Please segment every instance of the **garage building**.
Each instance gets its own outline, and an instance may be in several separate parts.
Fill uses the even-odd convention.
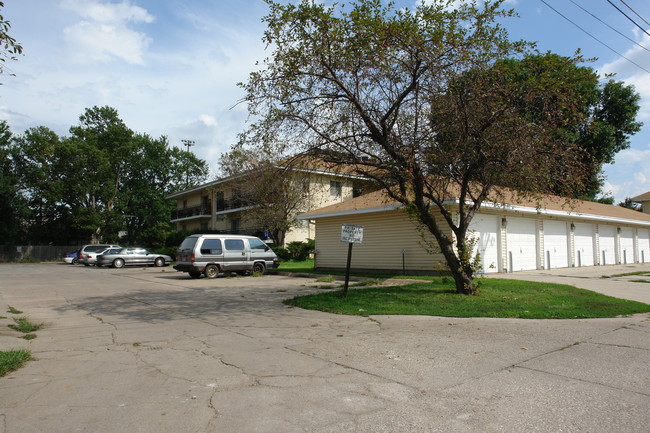
[[[477,240],[475,250],[481,256],[481,272],[488,273],[586,266],[650,262],[650,215],[626,208],[585,201],[570,201],[550,196],[541,202],[485,203],[470,224],[471,235]],[[354,245],[351,266],[355,270],[405,271],[412,273],[429,273],[443,269],[446,262],[442,254],[434,251],[429,254],[415,223],[408,218],[401,205],[391,200],[380,190],[357,198],[303,214],[298,218],[315,222],[315,268],[325,270],[345,269],[347,256],[347,244],[341,241],[341,229],[344,224],[363,225],[363,243]]]

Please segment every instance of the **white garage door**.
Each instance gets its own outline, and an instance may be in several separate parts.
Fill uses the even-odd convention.
[[[469,229],[473,238],[477,239],[477,243],[474,247],[473,256],[478,252],[481,258],[481,271],[485,273],[499,272],[497,240],[497,234],[500,224],[498,217],[494,215],[477,215],[471,221]]]
[[[544,244],[545,264],[547,269],[568,267],[568,247],[567,222],[559,221],[543,220],[544,240]]]
[[[623,264],[634,263],[634,229],[627,227],[622,227],[620,235],[620,262]]]
[[[592,224],[580,223],[575,223],[574,238],[575,262],[576,266],[592,266],[595,264],[594,257],[594,227]]]
[[[507,234],[506,239],[507,247],[508,271],[533,270],[537,268],[537,221],[532,219],[520,218],[511,217],[507,219]]]
[[[644,263],[650,262],[650,238],[648,229],[641,228],[637,230],[639,256],[638,258],[639,262]]]
[[[616,261],[615,240],[616,227],[603,225],[599,225],[599,246],[600,264],[604,265],[615,264]]]

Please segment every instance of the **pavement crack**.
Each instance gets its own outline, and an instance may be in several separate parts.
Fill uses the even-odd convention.
[[[584,383],[601,386],[619,391],[632,393],[648,397],[650,397],[650,393],[636,391],[631,389],[613,386],[599,382],[584,379],[565,375],[529,367],[519,365],[512,367],[525,370],[532,371],[561,378]]]

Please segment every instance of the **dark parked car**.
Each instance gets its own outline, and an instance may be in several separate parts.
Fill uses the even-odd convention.
[[[108,250],[97,256],[96,266],[110,266],[116,268],[121,268],[125,266],[155,266],[159,267],[168,265],[172,260],[170,256],[162,254],[151,253],[142,248],[114,248]]]

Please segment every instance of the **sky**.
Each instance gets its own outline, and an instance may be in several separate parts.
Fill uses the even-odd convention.
[[[65,137],[87,107],[106,106],[116,108],[129,129],[156,137],[167,136],[171,145],[183,147],[183,140],[194,140],[193,153],[208,162],[214,175],[219,173],[218,157],[227,151],[247,125],[248,116],[245,104],[239,103],[244,94],[237,83],[246,81],[249,74],[257,69],[256,63],[269,55],[261,39],[265,27],[262,19],[269,11],[263,0],[6,0],[2,15],[12,23],[10,33],[24,48],[24,56],[6,65],[15,76],[0,76],[0,119],[6,119],[15,135],[32,127],[45,126]],[[602,75],[614,73],[616,79],[632,85],[641,96],[641,107],[637,119],[646,125],[631,140],[631,147],[617,154],[615,164],[605,166],[605,189],[617,202],[650,190],[650,35],[650,3],[646,0],[507,0],[505,6],[514,8],[520,17],[504,22],[512,38],[536,41],[540,50],[571,56],[579,49],[585,57],[598,59],[588,64]],[[417,0],[398,0],[398,6],[412,6]]]

